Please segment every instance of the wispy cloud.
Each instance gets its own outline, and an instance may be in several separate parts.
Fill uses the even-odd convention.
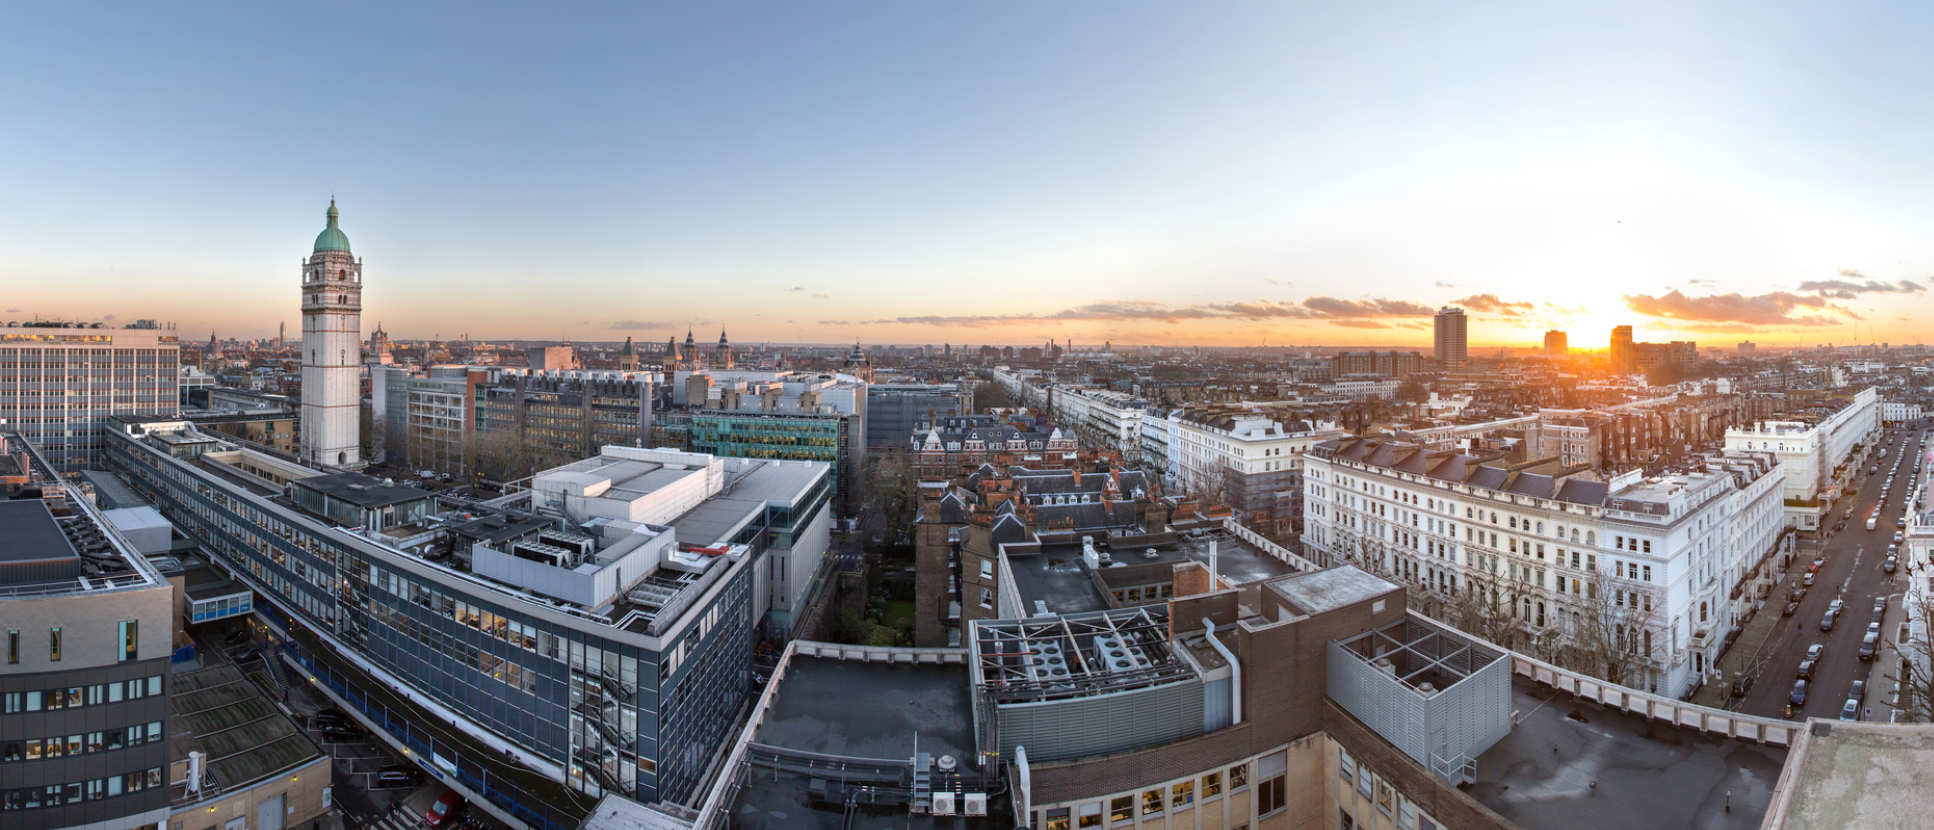
[[[1443,281],[1434,282],[1435,287],[1447,289],[1455,289],[1457,286],[1451,283]]]
[[[1859,319],[1851,311],[1828,302],[1824,296],[1811,296],[1782,291],[1750,296],[1734,293],[1697,296],[1689,296],[1675,289],[1662,295],[1626,295],[1624,303],[1632,311],[1652,317],[1706,323],[1735,323],[1764,326],[1791,325],[1813,326],[1837,323],[1832,315],[1843,315]]]
[[[822,292],[823,293],[813,293],[810,298],[822,300],[830,299],[830,295]]]
[[[662,322],[631,319],[620,319],[612,322],[609,327],[610,330],[625,331],[632,331],[665,328],[670,324]]]
[[[1851,299],[1865,293],[1921,293],[1927,290],[1925,286],[1906,279],[1891,283],[1864,278],[1859,272],[1843,269],[1840,275],[1854,279],[1820,280],[1802,282],[1797,289],[1804,292],[1814,292],[1822,296],[1838,299]]]
[[[1472,311],[1509,317],[1516,317],[1529,313],[1536,308],[1532,302],[1522,302],[1504,301],[1495,294],[1483,293],[1452,301],[1452,304],[1460,306]]]
[[[806,289],[802,286],[796,285],[792,287],[787,291],[794,293],[804,292]]]
[[[889,324],[976,327],[1028,324],[1063,321],[1128,321],[1172,323],[1195,320],[1252,321],[1293,319],[1335,321],[1429,316],[1433,309],[1410,301],[1381,298],[1350,300],[1324,296],[1306,298],[1301,303],[1264,300],[1176,306],[1148,301],[1118,301],[1086,304],[1047,314],[968,315],[917,315],[862,321],[867,324]]]

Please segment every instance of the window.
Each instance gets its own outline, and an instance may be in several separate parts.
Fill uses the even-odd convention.
[[[1159,789],[1153,789],[1142,792],[1142,816],[1163,812],[1163,792]]]
[[[1044,825],[1045,830],[1070,830],[1070,811],[1067,807],[1049,809],[1046,813],[1046,819]]]
[[[1099,802],[1081,805],[1078,810],[1078,818],[1077,827],[1082,828],[1097,828],[1102,826],[1102,808]]]
[[[136,659],[138,640],[138,620],[124,620],[119,622],[119,640],[121,644],[121,651],[118,661],[124,662]]]
[[[1266,815],[1284,808],[1286,801],[1286,752],[1280,752],[1258,758],[1258,790],[1256,795],[1258,815]]]
[[[1247,784],[1247,765],[1238,765],[1228,769],[1228,777],[1229,789],[1232,791],[1243,789]]]
[[[1376,784],[1376,800],[1378,809],[1387,815],[1391,813],[1393,806],[1394,792],[1386,780],[1379,778]]]
[[[994,606],[993,597],[993,593],[991,589],[984,587],[980,589],[980,598],[979,603],[982,608],[991,610]]]
[[[1212,771],[1203,777],[1201,795],[1204,800],[1221,795],[1221,773]]]
[[[1111,800],[1109,816],[1110,822],[1126,822],[1134,820],[1134,796],[1120,796]]]
[[[1171,789],[1171,807],[1180,808],[1193,803],[1194,799],[1194,780],[1190,780],[1174,784]]]
[[[61,659],[61,628],[57,626],[50,628],[50,661],[57,662]]]
[[[7,664],[19,664],[19,629],[9,629],[7,636]]]

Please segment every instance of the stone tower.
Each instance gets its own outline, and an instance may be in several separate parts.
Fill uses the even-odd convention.
[[[361,365],[360,318],[361,262],[352,255],[349,242],[338,226],[338,211],[332,199],[326,213],[327,227],[317,236],[312,254],[304,263],[302,286],[303,352],[302,357],[301,458],[312,465],[342,468],[360,468],[360,379]]]
[[[733,352],[724,330],[722,329],[715,353],[713,364],[714,368],[730,370],[734,368]]]

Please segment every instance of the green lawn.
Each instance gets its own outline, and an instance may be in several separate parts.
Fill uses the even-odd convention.
[[[915,611],[915,605],[914,600],[889,600],[883,608],[881,623],[895,628],[903,623],[910,623]]]

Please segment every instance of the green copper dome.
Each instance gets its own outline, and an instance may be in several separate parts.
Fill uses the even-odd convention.
[[[317,236],[314,247],[314,252],[336,251],[346,253],[351,252],[350,243],[346,236],[338,226],[338,211],[332,197],[330,205],[326,212],[327,227]]]

